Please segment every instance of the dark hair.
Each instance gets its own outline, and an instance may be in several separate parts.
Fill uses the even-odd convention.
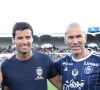
[[[14,39],[16,35],[16,31],[22,30],[29,29],[31,30],[32,38],[33,36],[33,31],[32,27],[29,23],[25,22],[19,22],[15,23],[15,25],[13,27],[12,35]]]

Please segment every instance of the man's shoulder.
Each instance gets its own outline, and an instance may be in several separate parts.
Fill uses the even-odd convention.
[[[49,56],[49,55],[39,51],[35,51],[34,49],[33,54],[33,55],[40,56]]]
[[[14,55],[9,58],[5,59],[2,63],[2,65],[4,65],[8,64],[13,61],[16,56],[17,55]]]
[[[68,53],[66,55],[58,60],[56,61],[60,63],[62,62],[66,62],[64,61],[68,60],[66,61],[70,60],[71,55],[72,54]]]

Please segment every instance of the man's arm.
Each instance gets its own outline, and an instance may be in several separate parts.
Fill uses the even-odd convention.
[[[0,84],[2,85],[3,77],[2,71],[0,69]],[[3,90],[10,90],[9,86],[2,86],[2,89]]]
[[[57,89],[62,90],[62,86],[61,79],[60,75],[56,75],[55,77],[49,79],[49,80]]]
[[[9,86],[4,86],[2,90],[10,90]]]
[[[2,82],[3,78],[1,70],[0,71],[0,85]]]

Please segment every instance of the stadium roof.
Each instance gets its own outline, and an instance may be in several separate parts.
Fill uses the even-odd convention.
[[[56,37],[64,37],[64,33],[52,33],[48,34],[47,32],[47,34],[37,33],[35,35],[39,36],[39,37],[43,35],[49,35],[54,37],[58,36]],[[0,37],[12,37],[12,34],[10,33],[0,33]]]
[[[9,33],[0,33],[0,37],[11,37],[11,34]]]
[[[34,35],[40,36],[38,37],[45,35],[49,35],[53,37],[64,37],[64,33],[44,33],[46,34],[41,33],[37,33]],[[12,37],[12,34],[10,33],[0,33],[0,37]],[[100,34],[100,32],[90,33],[89,31],[87,34],[95,36],[96,34]]]

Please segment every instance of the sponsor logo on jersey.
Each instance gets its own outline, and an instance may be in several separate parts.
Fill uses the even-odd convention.
[[[39,80],[44,79],[42,75],[43,75],[43,71],[42,67],[37,67],[36,70],[36,75],[37,75],[35,79],[35,80]]]
[[[91,74],[93,71],[93,67],[91,66],[85,66],[84,71],[85,74]]]
[[[73,64],[74,63],[64,62],[61,64],[66,65],[72,66]]]
[[[99,63],[90,62],[84,61],[84,65],[91,66],[93,66],[98,67],[99,65]]]
[[[68,68],[69,67],[65,66],[64,71],[68,71]]]
[[[79,72],[77,68],[74,68],[72,71],[72,76],[76,77],[77,76]]]
[[[63,84],[63,90],[70,90],[72,88],[76,90],[76,89],[80,90],[84,87],[85,81],[84,80],[78,81],[76,81],[73,79],[69,81],[67,79],[65,84]]]

